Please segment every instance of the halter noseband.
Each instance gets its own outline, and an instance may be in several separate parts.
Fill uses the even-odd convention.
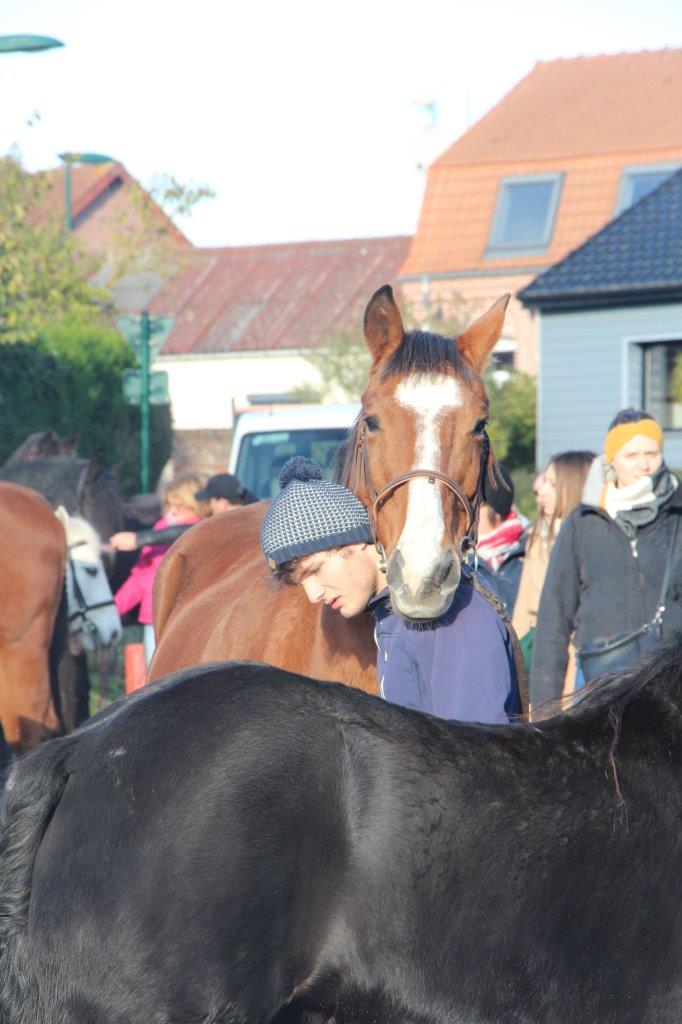
[[[85,627],[90,632],[97,632],[97,626],[89,617],[87,613],[116,604],[114,599],[88,604],[80,586],[75,569],[75,562],[70,551],[75,547],[82,546],[88,542],[84,540],[80,540],[68,545],[68,562],[71,572],[74,597],[77,605],[76,610],[68,613],[67,618],[69,623],[81,616],[84,626],[73,631],[73,635],[84,632]]]
[[[459,483],[445,474],[434,469],[413,469],[392,479],[377,491],[373,483],[369,466],[366,444],[367,425],[363,423],[356,445],[356,462],[361,470],[370,494],[371,503],[370,517],[378,551],[385,561],[384,549],[378,538],[378,516],[381,508],[391,495],[401,486],[416,478],[425,478],[434,486],[437,480],[450,490],[460,503],[467,517],[467,525],[466,530],[460,542],[460,553],[465,556],[471,551],[476,552],[477,538],[477,516],[482,501],[485,476],[487,472],[490,453],[490,443],[487,433],[482,434],[483,440],[477,484],[474,496],[470,500]]]

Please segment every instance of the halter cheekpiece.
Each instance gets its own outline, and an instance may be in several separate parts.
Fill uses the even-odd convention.
[[[466,531],[460,541],[460,552],[465,559],[471,552],[476,558],[477,534],[477,516],[483,497],[484,484],[490,458],[490,442],[486,431],[482,435],[483,441],[476,489],[471,500],[466,494],[461,486],[451,477],[435,469],[413,469],[392,479],[377,491],[374,485],[370,471],[366,444],[367,428],[364,421],[356,443],[355,457],[356,467],[360,469],[370,495],[371,503],[369,511],[378,551],[385,564],[385,552],[378,535],[378,518],[381,508],[398,488],[416,478],[425,478],[432,486],[439,482],[449,489],[461,505],[467,517]]]

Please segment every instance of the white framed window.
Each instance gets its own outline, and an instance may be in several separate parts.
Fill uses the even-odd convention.
[[[503,178],[500,183],[487,251],[488,257],[515,250],[519,253],[541,251],[547,247],[552,237],[563,177],[560,173]]]
[[[682,430],[682,337],[680,340],[646,343],[640,345],[642,358],[641,371],[642,393],[642,407],[657,419],[664,430]]]
[[[646,165],[634,167],[627,167],[623,170],[614,214],[619,214],[633,205],[656,188],[680,168],[680,164],[670,163],[666,164]]]

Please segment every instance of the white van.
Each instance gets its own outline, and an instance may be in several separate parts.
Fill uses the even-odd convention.
[[[336,453],[360,410],[360,404],[331,405],[292,405],[292,407],[243,412],[237,419],[233,436],[229,467],[229,472],[235,475],[244,486],[261,499],[270,499],[279,491],[279,475],[284,464],[293,456],[300,455],[313,459],[321,465],[326,478],[330,478]]]

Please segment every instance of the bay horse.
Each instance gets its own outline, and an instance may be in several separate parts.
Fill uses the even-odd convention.
[[[90,682],[84,650],[94,650],[96,644],[106,647],[116,643],[121,634],[121,625],[99,554],[99,542],[94,528],[83,520],[68,515],[62,508],[55,515],[39,494],[15,484],[0,482],[0,536],[3,542],[0,557],[0,723],[7,742],[14,753],[21,753],[56,735],[73,730],[88,717]]]
[[[364,315],[364,335],[373,360],[359,418],[348,442],[340,482],[351,488],[372,511],[377,538],[386,553],[388,583],[396,611],[412,619],[435,619],[446,610],[459,583],[462,552],[475,541],[476,515],[486,469],[489,445],[485,430],[489,402],[480,373],[500,336],[509,295],[505,296],[455,340],[425,331],[405,331],[390,285],[375,292]],[[199,523],[175,543],[157,571],[154,594],[154,623],[158,646],[150,669],[151,680],[188,665],[227,658],[257,660],[321,679],[336,680],[376,693],[375,651],[369,614],[346,621],[330,608],[310,605],[301,589],[272,584],[261,552],[259,534],[266,505],[258,502]]]
[[[63,731],[56,705],[51,679],[50,662],[52,645],[63,593],[66,561],[66,542],[63,528],[43,499],[34,491],[9,483],[0,483],[0,623],[0,721],[7,742],[13,751],[22,752]],[[60,620],[64,638],[67,630],[66,617]]]
[[[678,641],[624,676],[601,678],[570,710],[533,725],[486,726],[440,720],[337,684],[318,682],[268,666],[244,662],[187,668],[123,700],[72,735],[45,745],[17,763],[8,782],[0,874],[0,1018],[4,1024],[323,1024],[677,1024],[682,1018],[682,644]]]

